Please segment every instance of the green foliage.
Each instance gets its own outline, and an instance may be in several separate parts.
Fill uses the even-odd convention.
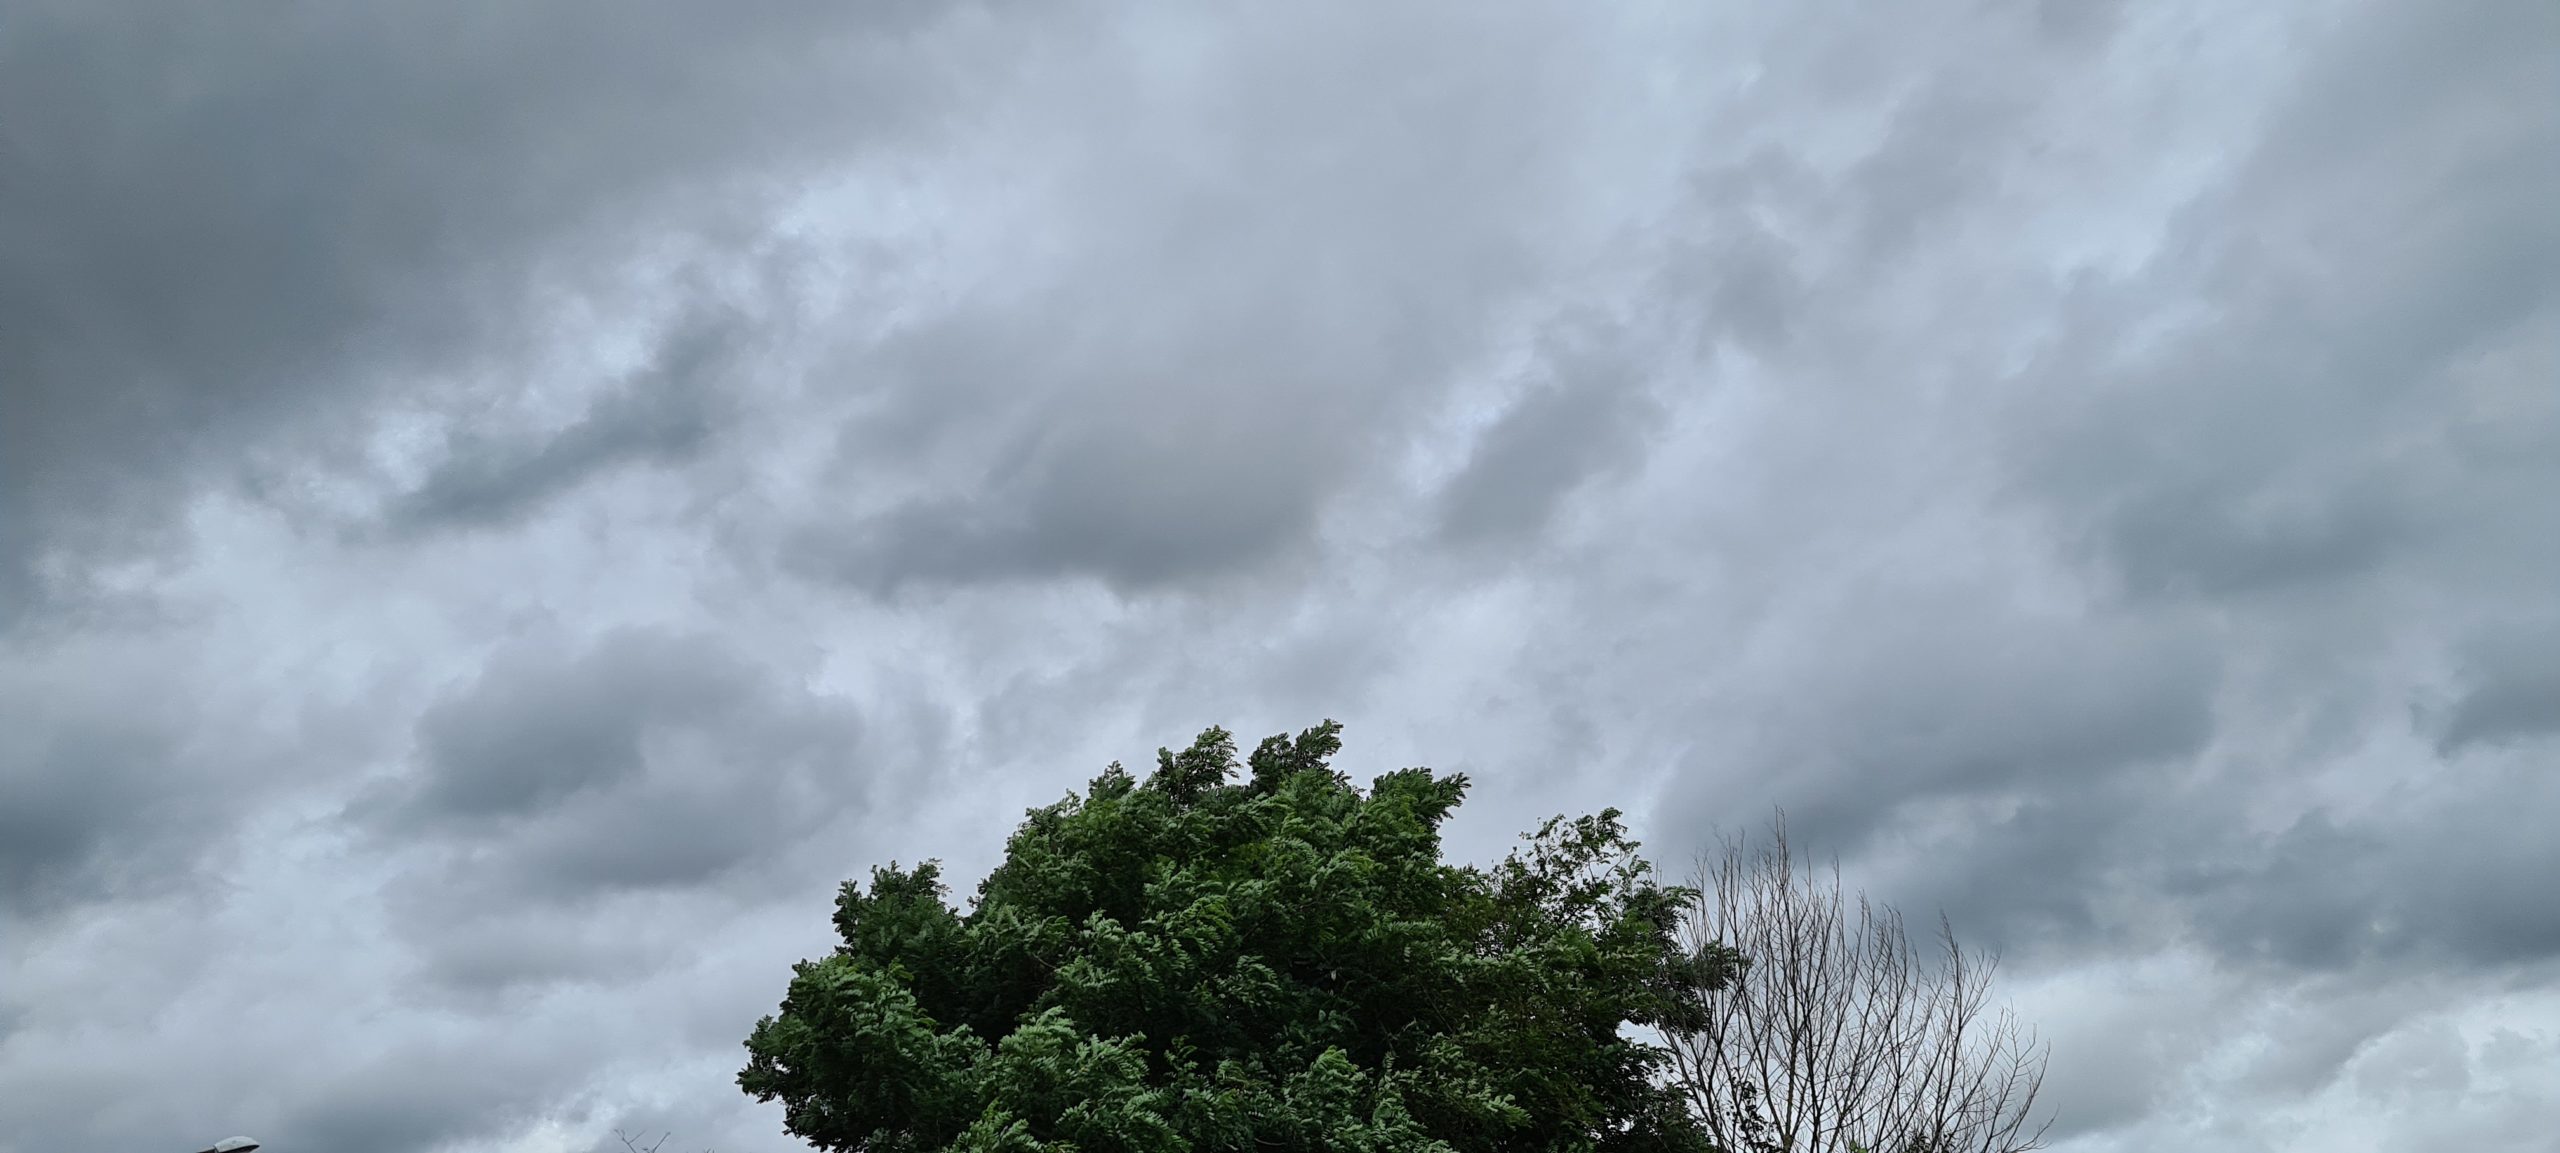
[[[1706,1148],[1678,1098],[1660,1085],[1661,1051],[1621,1035],[1624,1024],[1679,1027],[1728,971],[1729,957],[1685,955],[1674,933],[1690,892],[1656,885],[1615,812],[1548,822],[1526,849],[1490,871],[1442,864],[1439,827],[1462,800],[1466,780],[1414,768],[1377,777],[1365,796],[1330,766],[1340,727],[1329,723],[1257,746],[1241,784],[1231,736],[1213,727],[1139,783],[1115,763],[1079,795],[1031,812],[965,916],[947,906],[936,864],[874,870],[868,892],[848,881],[834,917],[844,946],[797,968],[779,1012],[756,1025],[739,1085],[760,1099],[783,1101],[788,1129],[822,1149],[890,1153],[962,1150],[1021,1153],[1171,1153],[1198,1149],[1406,1153],[1494,1150],[1686,1151]]]

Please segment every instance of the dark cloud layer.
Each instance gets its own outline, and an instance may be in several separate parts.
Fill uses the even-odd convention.
[[[1540,534],[1572,491],[1596,475],[1630,471],[1640,460],[1647,426],[1660,417],[1660,408],[1646,391],[1641,369],[1607,346],[1606,333],[1556,349],[1543,378],[1511,403],[1476,439],[1466,464],[1441,493],[1441,535],[1451,543],[1514,542]]]
[[[718,428],[719,371],[729,354],[721,325],[697,320],[667,335],[652,364],[597,400],[572,424],[545,437],[466,435],[450,446],[446,458],[415,488],[398,499],[390,519],[396,528],[412,531],[442,527],[465,528],[501,526],[524,517],[546,500],[573,490],[601,472],[632,465],[684,463],[702,453]]]
[[[150,844],[170,834],[167,791],[182,719],[138,717],[130,710],[20,681],[8,695],[10,715],[0,725],[9,735],[10,747],[0,765],[0,881],[0,905],[19,915],[117,887],[117,877],[147,863],[147,858],[109,850],[122,843]]]
[[[984,870],[1019,811],[1213,722],[1256,734],[1341,717],[1352,772],[1425,762],[1478,782],[1451,845],[1481,857],[1549,813],[1623,805],[1670,861],[1783,806],[1794,838],[1879,893],[2007,953],[2011,989],[2054,1041],[2060,1149],[2530,1149],[2560,1095],[2560,922],[2546,897],[2560,732],[2560,389],[2560,10],[2546,3],[1733,5],[1680,8],[566,3],[270,6],[246,17],[61,3],[0,18],[0,1148],[181,1148],[239,1130],[286,1150],[615,1149],[614,1127],[678,1130],[669,1148],[786,1149],[777,1117],[731,1088],[737,1040],[825,935],[833,885],[891,858]]]
[[[567,899],[622,889],[698,885],[770,851],[857,801],[866,782],[857,720],[849,708],[774,681],[773,674],[710,636],[626,631],[608,635],[567,660],[549,645],[527,645],[498,653],[470,687],[427,708],[418,721],[418,770],[393,797],[364,804],[394,836],[444,835],[459,852],[444,883],[460,890]]]
[[[2546,621],[2505,622],[2467,644],[2462,653],[2462,690],[2438,728],[2439,751],[2448,755],[2462,753],[2467,747],[2515,744],[2560,733],[2560,627]]]
[[[585,265],[655,241],[648,232],[717,229],[755,211],[770,186],[937,103],[931,80],[903,75],[901,46],[922,20],[896,6],[769,3],[713,14],[597,4],[287,4],[249,18],[130,5],[39,4],[13,11],[0,54],[0,104],[12,109],[0,158],[8,203],[0,225],[0,310],[15,319],[0,338],[0,376],[11,382],[0,562],[11,607],[33,594],[46,557],[123,553],[169,527],[188,481],[235,466],[241,449],[317,418],[360,419],[363,400],[442,369],[475,369],[523,338],[535,278],[577,286]]]
[[[0,665],[0,917],[15,923],[43,924],[102,900],[198,887],[191,869],[222,846],[225,829],[256,802],[268,781],[295,771],[299,753],[232,712],[240,700],[217,681],[218,671],[189,660],[174,660],[148,643],[111,635],[94,644],[15,648]]]
[[[1476,21],[1461,39],[1423,10],[1357,14],[1308,10],[1261,13],[1232,28],[1168,21],[1185,57],[1155,55],[1136,28],[1101,61],[1024,80],[1029,138],[1007,138],[1000,172],[1039,183],[1057,198],[1020,223],[1000,267],[1008,287],[897,334],[853,370],[897,389],[843,438],[845,483],[922,473],[952,484],[865,515],[828,517],[806,527],[797,554],[806,569],[868,588],[1081,576],[1140,591],[1302,554],[1327,502],[1355,483],[1416,407],[1449,385],[1498,309],[1532,291],[1551,257],[1542,223],[1569,194],[1585,148],[1575,130],[1611,111],[1582,60],[1545,51],[1592,35],[1559,13],[1522,11]]]

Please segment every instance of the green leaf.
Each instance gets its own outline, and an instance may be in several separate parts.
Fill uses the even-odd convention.
[[[838,952],[797,967],[779,1012],[751,1033],[741,1088],[784,1105],[786,1127],[820,1149],[891,1153],[937,1150],[1167,1153],[1196,1149],[1365,1153],[1453,1153],[1457,1149],[1704,1151],[1678,1100],[1654,1076],[1664,1056],[1621,1030],[1666,1017],[1725,972],[1676,944],[1681,891],[1658,887],[1614,811],[1547,823],[1517,855],[1487,871],[1442,862],[1439,829],[1465,797],[1466,779],[1412,768],[1377,776],[1365,794],[1331,767],[1341,728],[1332,721],[1257,744],[1242,784],[1233,736],[1212,727],[1179,753],[1165,749],[1143,785],[1114,764],[1081,793],[1028,813],[966,914],[949,907],[936,864],[874,869],[867,889],[847,883],[837,901]]]

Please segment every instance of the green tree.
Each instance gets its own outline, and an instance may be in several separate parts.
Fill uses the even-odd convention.
[[[1695,1151],[1707,1143],[1662,1075],[1666,1055],[1623,1027],[1681,1028],[1731,968],[1723,952],[1684,953],[1678,923],[1694,892],[1657,885],[1614,811],[1545,825],[1523,851],[1490,870],[1443,864],[1438,828],[1462,800],[1465,778],[1413,768],[1377,777],[1365,795],[1329,766],[1340,728],[1333,722],[1263,742],[1240,768],[1231,735],[1213,727],[1182,753],[1160,750],[1156,770],[1141,783],[1114,763],[1082,794],[1030,813],[965,915],[948,906],[936,864],[875,869],[867,892],[847,881],[834,918],[843,946],[796,967],[780,1012],[755,1026],[739,1083],[751,1095],[785,1104],[787,1129],[822,1149],[888,1153],[940,1150],[1111,1151]]]

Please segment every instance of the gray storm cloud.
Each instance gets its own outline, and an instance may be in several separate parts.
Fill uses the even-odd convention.
[[[2542,829],[2560,816],[2560,387],[2560,10],[2546,3],[1448,5],[544,3],[284,4],[245,14],[43,3],[0,15],[0,1149],[187,1148],[234,1131],[289,1149],[591,1151],[644,1127],[686,1148],[787,1149],[777,1115],[734,1092],[739,1041],[800,958],[826,950],[833,886],[891,858],[983,871],[1022,810],[1215,722],[1253,736],[1340,717],[1353,774],[1426,763],[1478,782],[1450,844],[1482,858],[1548,814],[1624,806],[1668,865],[1783,806],[1793,835],[1878,894],[2003,951],[2010,989],[2053,1042],[2059,1149],[2533,1149],[2560,1105],[2560,855]]]

